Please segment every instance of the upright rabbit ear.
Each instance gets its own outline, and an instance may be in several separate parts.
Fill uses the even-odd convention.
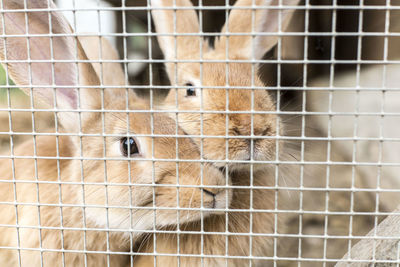
[[[158,41],[166,59],[168,60],[193,58],[198,59],[200,58],[199,47],[202,42],[202,39],[199,35],[199,24],[197,15],[194,10],[189,7],[193,7],[190,0],[151,0],[152,12],[152,16],[158,35]],[[198,34],[194,36],[192,35],[180,36],[178,35],[184,33]],[[178,34],[175,41],[174,33]],[[176,6],[176,10],[172,9]],[[187,8],[185,9],[178,9],[180,8]],[[176,5],[174,7],[174,1]]]
[[[117,50],[113,46],[107,39],[103,37],[91,36],[81,36],[79,40],[89,60],[107,60],[106,62],[98,63],[91,63],[97,75],[101,80],[104,85],[111,86],[111,85],[122,86],[126,84],[125,79],[125,75],[121,65],[119,62],[108,62],[108,60],[119,61],[119,56]]]
[[[301,0],[238,0],[235,4],[233,9],[230,13],[227,24],[223,26],[222,33],[235,33],[230,37],[222,36],[216,43],[215,48],[221,53],[225,53],[227,40],[229,43],[229,58],[234,58],[261,59],[265,53],[269,51],[273,46],[277,44],[279,37],[275,35],[257,35],[257,33],[277,33],[285,31],[294,13],[295,9],[285,9],[285,6],[296,6]],[[277,9],[277,8],[282,1],[283,9]],[[249,35],[248,34],[254,32],[256,37]],[[247,34],[241,36],[240,33]],[[254,15],[254,24],[252,23]]]
[[[87,63],[75,63],[76,59],[87,60],[86,56],[79,42],[72,36],[73,31],[63,16],[55,11],[47,11],[47,9],[54,9],[55,5],[51,1],[45,0],[24,1],[18,0],[3,0],[3,12],[0,18],[0,31],[5,36],[0,38],[0,58],[3,64],[8,71],[9,75],[14,81],[25,93],[29,94],[31,85],[33,93],[50,106],[55,106],[60,109],[76,109],[78,105],[78,84],[85,85],[99,85],[98,79],[91,65]],[[94,107],[100,102],[91,92],[95,90],[81,90],[81,97],[80,106]],[[17,12],[17,9],[33,9],[28,12]],[[64,118],[63,125],[69,124],[70,119]],[[56,93],[56,103],[54,103],[53,86]]]

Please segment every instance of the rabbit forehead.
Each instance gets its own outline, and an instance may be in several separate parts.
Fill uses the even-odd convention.
[[[179,108],[192,110],[200,108],[202,96],[204,101],[202,105],[205,110],[226,110],[227,93],[229,96],[229,110],[251,110],[251,99],[252,93],[251,86],[262,87],[263,83],[257,75],[257,69],[246,63],[204,63],[202,69],[202,83],[199,76],[200,64],[193,64],[189,65],[185,68],[179,68],[179,83],[184,84],[190,82],[200,87],[204,86],[202,94],[191,98],[186,97],[186,90],[179,90]],[[275,106],[269,94],[264,90],[258,89],[254,91],[254,110],[263,111],[275,110]],[[171,93],[168,99],[169,102],[175,102],[175,94]],[[228,85],[229,92],[223,89]],[[231,86],[236,88],[229,88]]]
[[[238,63],[234,62],[228,63],[218,63],[211,62],[207,63],[181,63],[176,70],[178,77],[178,83],[183,84],[187,82],[191,82],[199,86],[203,85],[206,86],[244,86],[248,87],[253,85],[258,86],[263,86],[263,83],[257,75],[258,69],[257,67],[253,67],[251,63]]]

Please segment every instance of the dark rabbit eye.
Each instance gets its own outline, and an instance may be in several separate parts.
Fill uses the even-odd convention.
[[[122,154],[127,157],[127,156],[131,156],[138,155],[139,153],[139,149],[137,144],[134,138],[130,137],[128,138],[124,137],[126,138],[122,138],[120,142],[120,146]]]
[[[196,96],[196,92],[195,88],[192,88],[193,84],[191,83],[186,83],[185,86],[190,87],[186,89],[186,95],[187,97],[192,96]]]

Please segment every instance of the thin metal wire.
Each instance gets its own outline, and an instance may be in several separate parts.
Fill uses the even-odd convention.
[[[229,110],[229,88],[228,90],[229,84],[229,64],[227,61],[225,64],[225,78],[226,82],[225,83],[226,87],[225,92],[225,99],[226,103],[225,106],[225,110]],[[230,33],[229,26],[230,28],[229,13],[229,0],[226,0],[225,3],[226,7],[225,14],[226,31]],[[229,43],[229,34],[225,40],[225,59],[229,59],[229,51],[230,47]],[[229,118],[229,113],[225,117],[225,134],[228,134],[230,121]],[[225,141],[225,159],[229,159],[229,143],[227,138]],[[229,232],[229,214],[225,212],[225,232]],[[229,238],[226,234],[225,241],[225,255],[229,255]],[[227,163],[225,166],[226,170],[225,174],[226,178],[226,186],[229,182],[229,166]],[[225,266],[228,267],[228,257],[225,262]],[[229,194],[226,190],[226,196]],[[226,205],[228,204],[228,200],[226,200]]]
[[[364,6],[356,5],[313,5],[305,6],[301,5],[297,6],[286,5],[282,6],[277,5],[275,6],[261,6],[257,7],[249,6],[234,6],[230,5],[228,6],[224,5],[220,6],[204,6],[199,7],[199,6],[188,7],[188,6],[159,7],[143,6],[138,7],[132,6],[110,7],[103,7],[85,8],[83,7],[78,9],[75,6],[71,8],[53,8],[45,9],[35,8],[1,11],[0,12],[5,12],[9,13],[18,12],[27,12],[60,11],[97,11],[133,11],[138,10],[142,11],[161,10],[206,10],[226,10],[227,8],[230,10],[252,9],[259,10],[280,10],[284,9],[299,10],[355,10],[386,10],[389,8],[385,5],[362,5]],[[400,7],[395,5],[390,5],[390,10],[399,10]]]
[[[400,65],[400,61],[389,57],[389,38],[399,38],[400,32],[390,32],[391,11],[399,11],[400,7],[391,5],[389,0],[383,5],[370,6],[361,0],[359,5],[340,5],[334,0],[332,5],[313,6],[309,0],[303,5],[286,7],[284,0],[279,0],[276,6],[261,7],[253,0],[250,7],[239,7],[230,5],[228,0],[221,6],[205,6],[202,0],[194,7],[180,7],[175,0],[172,7],[152,8],[149,0],[144,7],[130,6],[123,0],[120,6],[103,7],[98,0],[93,8],[77,8],[73,0],[73,8],[63,9],[29,9],[25,0],[23,10],[0,10],[3,26],[5,30],[4,14],[25,11],[25,35],[1,33],[5,51],[5,73],[8,78],[9,65],[15,63],[27,63],[29,71],[29,85],[10,85],[8,79],[0,88],[7,91],[7,106],[0,108],[0,112],[7,113],[9,130],[1,130],[0,135],[9,136],[9,155],[0,154],[0,160],[10,160],[12,175],[11,179],[0,178],[0,185],[13,184],[13,200],[0,201],[0,205],[9,205],[15,207],[15,223],[1,223],[0,228],[10,227],[16,230],[16,244],[12,246],[0,246],[1,250],[15,250],[18,254],[18,265],[22,267],[21,252],[40,252],[40,266],[46,265],[46,253],[61,253],[62,266],[67,266],[66,259],[70,253],[84,254],[84,266],[90,265],[89,256],[99,254],[106,255],[106,266],[113,266],[112,255],[128,255],[132,267],[137,256],[151,256],[155,267],[162,257],[177,257],[177,265],[181,267],[188,257],[199,259],[201,266],[206,266],[210,259],[222,259],[226,267],[232,259],[244,259],[250,267],[256,265],[254,260],[268,261],[279,267],[284,260],[300,267],[313,263],[328,266],[341,261],[356,263],[383,263],[400,265],[399,251],[396,259],[380,259],[375,248],[371,260],[354,259],[349,252],[347,259],[331,258],[330,253],[330,240],[346,240],[348,252],[357,240],[387,240],[399,238],[394,236],[380,237],[375,230],[373,237],[355,235],[356,216],[373,217],[376,230],[380,216],[387,216],[389,212],[380,210],[383,193],[400,193],[400,188],[385,188],[381,185],[384,167],[400,167],[400,162],[387,160],[383,155],[383,142],[400,142],[400,137],[384,136],[384,118],[397,118],[400,114],[386,107],[387,92],[400,92],[400,87],[388,87],[387,72],[388,65]],[[78,109],[58,108],[55,73],[56,63],[100,63],[100,86],[80,86],[79,91],[96,88],[101,96],[101,110],[81,107],[82,99],[78,98]],[[228,190],[248,190],[250,197],[249,207],[242,209],[227,208],[213,209],[204,207],[204,197],[201,193],[201,208],[180,207],[180,192],[188,188],[205,189],[205,188],[224,189],[228,207]],[[98,38],[99,59],[83,60],[77,58],[72,60],[56,60],[54,56],[54,39],[60,37],[84,37]],[[98,33],[52,33],[52,12],[73,11],[73,28],[77,28],[76,11],[97,11]],[[151,137],[152,156],[148,158],[109,157],[106,144],[107,138],[133,137]],[[147,210],[152,212],[152,230],[135,229],[133,214],[129,211],[129,229],[111,229],[109,216],[111,209],[132,210]],[[252,58],[236,60],[229,54],[230,36],[251,36],[253,45]],[[242,9],[251,9],[251,33],[230,33],[229,12]],[[173,10],[173,32],[161,34],[151,30],[151,10]],[[256,31],[256,12],[268,9],[279,13],[279,28],[277,32],[260,33]],[[277,59],[255,59],[256,38],[261,36],[277,36]],[[177,10],[197,10],[200,28],[198,32],[182,33],[177,30]],[[178,83],[180,63],[195,63],[200,65],[200,85],[182,86]],[[283,11],[290,8],[305,13],[305,24],[302,32],[285,32],[283,28]],[[175,59],[155,59],[153,37],[172,36],[175,43]],[[242,63],[251,64],[251,86],[235,86],[230,79],[230,63]],[[199,37],[199,58],[183,59],[178,57],[177,38],[182,37]],[[208,10],[219,10],[225,13],[226,33],[211,33],[202,28]],[[6,38],[27,38],[27,60],[7,60]],[[205,58],[204,39],[210,36],[217,37],[226,36],[225,57],[214,59]],[[255,86],[258,65],[267,63],[277,65],[277,86]],[[128,85],[128,66],[131,62],[149,64],[148,85]],[[196,110],[179,110],[178,91],[194,87],[200,91],[200,108]],[[204,63],[225,63],[225,86],[206,85],[208,77],[204,76]],[[337,59],[335,49],[340,37],[357,37],[357,59]],[[103,77],[105,63],[123,63],[126,80],[124,85],[105,84]],[[276,115],[276,136],[255,136],[255,115],[270,115]],[[310,59],[311,38],[316,36],[331,38],[330,59]],[[229,160],[229,142],[231,138],[250,140],[250,160]],[[122,12],[122,31],[117,33],[101,33],[101,12]],[[310,12],[332,11],[332,29],[327,32],[311,32]],[[49,19],[49,34],[30,34],[28,17],[31,12],[47,12]],[[285,36],[304,38],[303,58],[299,59],[288,59],[284,57],[283,44]],[[370,37],[383,37],[383,59],[363,59],[363,40]],[[105,36],[122,38],[123,60],[105,59],[102,40]],[[251,90],[251,110],[230,110],[230,93],[232,89]],[[380,87],[361,85],[362,68],[370,65],[382,65],[383,80]],[[308,85],[312,63],[326,65],[330,69],[328,86],[316,87]],[[32,50],[29,40],[36,37],[50,38],[50,60],[32,59],[30,54]],[[127,161],[129,176],[127,183],[116,183],[109,179],[107,163],[113,161]],[[31,65],[44,62],[51,63],[51,85],[33,85]],[[225,164],[225,185],[205,185],[206,178],[204,168],[211,163]],[[250,115],[250,136],[229,134],[230,116],[238,114]],[[156,63],[173,63],[175,80],[172,85],[158,85],[153,74]],[[335,69],[338,64],[356,66],[356,86],[335,86],[335,80],[339,72]],[[381,32],[367,32],[363,30],[366,14],[372,11],[385,11],[385,29]],[[357,168],[367,166],[377,168],[377,186],[365,188],[356,186]],[[358,11],[358,30],[354,32],[339,32],[337,28],[340,11]],[[276,91],[276,110],[256,111],[255,93],[259,90]],[[147,37],[147,59],[130,59],[127,37]],[[229,169],[236,163],[249,165],[249,185],[229,185]],[[274,158],[267,160],[254,160],[254,139],[270,140],[275,143]],[[204,116],[214,114],[225,117],[225,134],[215,136],[204,132]],[[285,64],[302,64],[302,86],[289,86],[282,84]],[[147,29],[141,33],[132,33],[127,30],[127,12],[146,11]],[[132,134],[130,130],[130,116],[136,113],[150,114],[150,134]],[[160,184],[156,182],[157,169],[155,163],[175,163],[176,184]],[[209,110],[205,108],[204,97],[206,90],[219,90],[225,91],[225,110]],[[153,117],[158,114],[174,114],[175,134],[156,134]],[[131,110],[129,102],[131,89],[148,89],[150,108],[145,110]],[[200,139],[199,158],[189,159],[180,157],[179,138]],[[155,141],[159,138],[175,138],[175,156],[169,159],[155,157]],[[200,117],[200,134],[179,133],[180,114],[192,114]],[[79,116],[78,133],[69,133],[61,130],[57,112],[76,112]],[[352,112],[334,110],[335,93],[356,92],[356,103]],[[203,145],[209,139],[223,139],[225,143],[225,157],[221,159],[206,158]],[[105,94],[121,88],[125,89],[126,102],[125,109],[105,109]],[[307,136],[307,119],[327,115],[327,136]],[[80,181],[63,181],[60,168],[63,160],[79,160]],[[380,111],[365,111],[360,108],[362,92],[382,92]],[[105,181],[99,182],[86,182],[84,165],[92,161],[102,161]],[[36,88],[53,88],[54,108],[37,108],[33,93]],[[119,113],[126,115],[127,129],[119,133],[110,133],[106,128],[105,115]],[[378,142],[378,161],[357,159],[357,145],[362,142]],[[194,163],[200,166],[199,185],[182,184],[182,163]],[[306,94],[316,91],[327,92],[328,100],[327,111],[307,110],[307,104],[311,101]],[[176,205],[169,207],[156,206],[157,189],[173,186],[176,190]],[[136,173],[131,165],[139,161],[152,163],[151,183],[136,183],[134,177]],[[335,166],[351,167],[351,185],[347,187],[333,187],[333,170]],[[205,231],[206,213],[216,211],[224,213],[224,232]],[[354,119],[354,131],[348,136],[335,136],[333,118],[341,116]],[[200,231],[187,231],[180,221],[181,212],[200,210]],[[379,116],[379,133],[375,136],[361,136],[360,116],[372,117]],[[254,209],[254,190],[268,190],[273,192],[274,205],[268,209]],[[43,156],[38,154],[37,137],[52,136],[56,139],[56,156]],[[269,233],[258,233],[253,230],[256,213],[268,213],[272,215],[273,232]],[[204,235],[222,236],[226,245],[222,255],[208,255]],[[100,113],[101,133],[84,133],[82,115],[95,112]],[[56,160],[57,176],[53,182],[39,179],[40,160]],[[310,186],[307,182],[306,167],[325,167],[325,186]],[[83,140],[86,136],[102,138],[102,157],[85,155]],[[175,106],[159,110],[155,102],[156,89],[169,90],[175,95]],[[17,108],[12,105],[11,89],[28,88],[30,92],[30,106]],[[326,142],[325,159],[311,160],[306,157],[306,142]],[[65,156],[60,153],[60,137],[77,137],[79,144],[77,156]],[[157,211],[176,211],[177,229],[159,229]],[[234,222],[229,213],[249,213],[249,229],[243,232],[230,232],[230,225]],[[269,166],[274,176],[271,186],[257,186],[254,173],[261,164]],[[25,132],[14,130],[13,113],[29,112],[33,130]],[[129,203],[117,205],[109,203],[111,187],[129,187]],[[285,110],[282,95],[283,90],[301,93],[301,107],[297,110]],[[373,211],[360,211],[356,209],[357,193],[371,193],[375,195],[375,207]],[[129,251],[114,251],[110,245],[113,232],[129,233]],[[15,160],[30,159],[34,162],[34,177],[16,177]],[[62,186],[80,186],[82,203],[72,204],[63,202]],[[149,187],[152,191],[152,204],[147,207],[138,206],[132,187]],[[60,226],[48,226],[41,220],[41,210],[45,206],[59,209]],[[294,136],[280,131],[285,127],[279,116],[299,116],[300,134]],[[299,185],[280,186],[280,180],[285,174],[281,167],[299,167]],[[105,204],[87,204],[86,186],[104,187]],[[332,216],[345,216],[349,217],[348,234],[330,234]],[[175,234],[177,250],[170,254],[157,248],[157,236]],[[34,155],[24,156],[15,154],[17,136],[32,138]],[[37,112],[54,113],[55,130],[38,131]],[[334,160],[334,142],[352,142],[350,160]],[[38,189],[43,185],[58,185],[58,202],[45,204]],[[330,206],[334,193],[344,193],[351,195],[347,211],[330,210]],[[106,222],[104,226],[89,227],[87,209],[105,209]],[[82,213],[82,227],[71,227],[66,225],[65,208],[80,208]],[[30,206],[37,209],[38,224],[27,225],[20,223],[19,209]],[[281,159],[279,155],[286,152],[280,141],[300,142],[299,159]],[[103,232],[107,238],[104,250],[92,251],[87,239],[91,232]],[[31,229],[38,233],[38,247],[21,247],[20,230]],[[30,184],[36,187],[37,202],[21,201],[17,191],[17,186]],[[83,249],[70,249],[65,244],[67,231],[81,231],[83,235]],[[273,240],[272,255],[257,256],[255,245],[258,237],[267,237]],[[280,215],[296,216],[299,225],[295,233],[281,233]],[[47,230],[58,230],[61,241],[59,248],[49,248],[43,245],[42,234]],[[246,236],[249,241],[247,255],[231,255],[232,239]],[[184,254],[185,235],[200,235],[199,254]],[[306,210],[306,193],[321,193],[325,196],[320,210]],[[297,240],[297,250],[290,256],[281,255],[279,244],[282,238],[293,238]],[[322,232],[318,234],[307,232],[307,215],[323,216]],[[149,251],[135,251],[137,233],[150,235],[154,247]],[[296,208],[281,208],[281,192],[296,192],[299,196]],[[307,243],[311,240],[321,240],[321,252],[318,258],[308,256]],[[58,89],[75,87],[57,85]]]
[[[203,5],[202,0],[199,0],[199,8],[200,6],[199,13],[199,27],[198,32],[203,34],[203,14],[202,9]],[[204,165],[205,164],[201,163],[200,168],[200,185],[204,187]],[[199,38],[199,57],[202,61],[203,57],[203,38]],[[203,63],[200,63],[199,76],[201,85],[205,83],[204,79],[203,70]],[[200,113],[200,134],[204,136],[204,120],[203,115],[204,114]],[[200,111],[204,110],[203,91],[200,87]],[[204,232],[204,214],[201,210],[200,216],[201,232]],[[200,254],[203,256],[204,254],[204,235],[201,235],[201,247]],[[201,199],[200,200],[202,209],[204,206],[204,190],[202,189]],[[203,147],[204,143],[202,138],[200,144],[201,148],[200,153],[201,153],[200,158],[203,158]],[[201,257],[201,266],[204,267],[204,258],[205,257]],[[178,263],[179,267],[181,262],[179,259]],[[229,70],[227,70],[227,74],[229,75]]]

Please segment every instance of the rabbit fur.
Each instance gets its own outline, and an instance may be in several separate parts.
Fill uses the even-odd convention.
[[[180,127],[190,135],[225,136],[227,132],[231,137],[227,140],[209,137],[202,139],[194,137],[194,141],[201,147],[204,158],[221,161],[227,157],[232,160],[247,161],[251,158],[251,138],[237,138],[233,136],[276,136],[278,131],[278,118],[273,112],[276,108],[269,94],[264,90],[254,90],[254,106],[252,107],[252,91],[239,87],[264,86],[251,65],[239,60],[259,59],[279,41],[277,36],[257,36],[254,41],[250,36],[232,36],[228,38],[223,34],[216,41],[214,50],[198,36],[185,35],[174,37],[163,35],[157,36],[161,48],[167,61],[165,65],[172,85],[186,86],[186,89],[172,89],[166,99],[157,106],[161,109],[195,111],[178,113],[177,118]],[[174,234],[157,234],[156,251],[160,253],[168,253],[173,256],[157,256],[155,260],[161,266],[201,266],[202,262],[207,266],[247,266],[253,264],[263,266],[269,264],[268,260],[254,260],[246,257],[250,255],[265,257],[272,256],[272,239],[269,235],[273,233],[274,217],[271,211],[274,207],[274,194],[271,189],[233,189],[233,196],[230,208],[248,210],[252,208],[261,212],[231,212],[226,216],[215,216],[204,220],[203,227],[205,232],[256,233],[262,234],[251,238],[234,234],[228,238],[223,235],[214,234],[204,235],[182,233],[178,236]],[[173,1],[163,1],[151,0],[152,13],[157,33],[163,34],[179,33],[198,33],[200,28],[197,16],[189,0],[174,0],[176,6],[185,8],[175,12],[167,8],[172,6]],[[252,170],[247,163],[230,163],[226,169],[224,162],[215,161],[214,165],[227,170],[231,176],[233,185],[250,186],[274,186],[274,170],[269,164],[254,164]],[[278,32],[278,12],[266,9],[255,10],[255,32]],[[244,9],[233,9],[229,16],[229,32],[238,33],[251,33],[251,24],[242,21],[251,21],[252,11]],[[254,140],[253,160],[274,160],[276,152],[276,139],[261,138]],[[187,89],[203,86],[208,87],[220,87],[228,84],[233,87],[228,90],[214,89],[195,89],[195,96],[186,95]],[[142,256],[135,258],[135,263],[141,266],[153,266],[155,258]],[[293,10],[284,10],[281,15],[283,32],[292,16]],[[202,259],[194,256],[174,257],[178,250],[180,254],[196,255],[202,253],[215,256]],[[278,1],[255,1],[256,6],[275,6]],[[235,3],[236,8],[251,6],[252,1],[240,0]],[[185,229],[197,231],[202,229],[199,223],[185,225]],[[142,246],[145,252],[153,252],[155,245],[150,242]],[[226,254],[243,257],[235,259],[226,259],[222,256]],[[299,1],[283,1],[285,5],[296,5]],[[213,60],[234,60],[228,63],[209,62]],[[228,116],[217,111],[236,111]],[[177,63],[169,62],[177,59],[190,61]],[[261,114],[250,115],[252,108]],[[227,32],[228,25],[225,25],[221,33]],[[201,115],[197,111],[211,111]],[[204,63],[194,62],[203,59]],[[176,25],[173,19],[176,14]],[[225,54],[229,49],[228,58]]]
[[[245,189],[233,189],[233,196],[230,208],[248,210],[252,208],[266,211],[255,212],[251,215],[247,212],[231,212],[227,215],[216,215],[205,219],[202,224],[205,231],[212,232],[224,232],[227,226],[231,233],[249,233],[250,229],[255,233],[262,234],[251,239],[247,236],[234,235],[225,240],[225,235],[211,234],[202,236],[198,234],[180,234],[180,241],[179,252],[185,254],[198,254],[202,251],[199,246],[203,237],[204,253],[218,257],[203,259],[206,264],[212,266],[222,266],[228,262],[230,266],[245,266],[250,264],[250,260],[245,258],[251,253],[256,256],[263,256],[272,255],[272,239],[269,235],[273,232],[274,215],[268,210],[274,208],[274,194],[272,190],[262,189],[251,190]],[[269,166],[262,166],[254,165],[253,181],[247,164],[230,164],[229,169],[233,185],[246,186],[273,186],[274,169]],[[177,243],[177,236],[173,233],[167,234],[157,234],[157,252],[171,254],[171,256],[157,256],[157,263],[163,266],[177,266],[176,254],[178,250]],[[251,64],[229,63],[231,86],[248,86],[252,83]],[[211,78],[204,80],[202,84],[210,86],[226,84],[224,64],[204,63],[203,76]],[[230,110],[243,111],[251,111],[251,95],[249,90],[239,90],[231,89],[229,93]],[[256,135],[276,135],[276,116],[270,114],[254,116],[254,131]],[[177,37],[178,53],[178,58],[191,58],[199,54],[194,42],[200,43],[195,37],[185,37]],[[208,110],[217,111],[224,111],[226,106],[224,90],[204,90],[210,93],[205,98],[204,104]],[[250,114],[239,114],[233,116],[229,134],[250,135],[251,125]],[[210,118],[204,118],[203,133],[211,135],[225,135],[225,119],[212,113]],[[234,159],[249,160],[249,139],[244,144],[242,139],[229,138],[229,154]],[[177,11],[177,18],[185,22],[177,22],[177,29],[184,25],[190,25],[189,29],[178,29],[177,32],[198,32],[198,26],[197,17],[193,10],[186,9],[182,11]],[[199,114],[178,114],[179,125],[189,134],[193,135],[200,134]],[[211,139],[217,143],[203,141],[203,153],[211,159],[225,159],[225,141],[221,142],[217,139]],[[256,159],[263,160],[273,159],[275,152],[275,140],[259,139],[257,148],[261,151],[256,153]],[[257,111],[275,111],[275,106],[270,97],[265,91],[257,90],[255,94],[255,106]],[[171,20],[172,12],[168,11],[155,9],[152,14],[158,32],[164,33],[158,28],[165,27],[171,32]],[[242,46],[240,53],[244,56],[239,56],[235,49],[229,53],[236,59],[251,57],[248,47],[252,43],[249,38],[243,37],[232,41],[235,46],[244,41],[248,43]],[[199,99],[188,99],[178,91],[178,109],[192,109],[199,106]],[[219,41],[220,47],[209,51],[205,59],[224,59],[224,36]],[[198,75],[199,69],[199,63],[178,63],[178,68],[184,70],[184,74]],[[168,60],[174,58],[171,47],[171,39],[167,37],[159,37],[160,44]],[[137,256],[134,260],[134,265],[145,266],[153,266],[155,260],[150,256]],[[180,262],[183,266],[196,266],[201,264],[201,259],[197,257],[181,257]],[[140,244],[141,252],[154,253],[153,238],[149,237]],[[267,41],[263,39],[257,41],[268,47],[260,47],[260,53],[267,51],[277,42],[277,37],[269,37]],[[159,103],[159,108],[168,109],[174,106],[175,98],[174,89],[165,102]],[[195,222],[183,225],[184,230],[201,231],[201,222]],[[226,260],[218,256],[224,255],[227,249],[229,255],[242,256],[243,259]],[[157,7],[171,5],[172,1],[153,1],[152,5]],[[290,19],[291,12],[283,12],[283,29]],[[236,20],[238,16],[242,16],[243,12],[234,11],[229,17],[231,22]],[[190,1],[176,1],[176,5],[190,7]],[[174,77],[172,64],[166,63],[170,78]],[[269,12],[256,12],[257,20],[263,21],[262,16]],[[237,25],[238,29],[230,31],[246,32],[250,30]],[[238,1],[236,6],[246,6],[250,4],[246,1]],[[254,76],[256,85],[263,86],[258,76]],[[253,264],[266,264],[267,261],[260,261],[254,260]],[[274,27],[266,29],[261,28],[258,30],[277,31]],[[272,20],[277,13],[273,13],[268,16]],[[244,15],[251,16],[250,12],[246,11]],[[224,166],[216,162],[216,167]],[[267,3],[259,1],[258,5]],[[194,138],[196,144],[201,143]],[[194,46],[194,49],[186,50]]]
[[[152,133],[160,135],[185,134],[168,115],[126,111],[150,109],[148,103],[135,97],[131,91],[115,88],[99,90],[99,66],[90,64],[80,42],[72,36],[73,32],[63,16],[56,12],[36,11],[27,13],[21,12],[5,12],[1,22],[2,31],[9,34],[22,36],[2,38],[0,46],[0,58],[10,76],[24,92],[38,98],[49,107],[57,109],[56,121],[63,126],[58,131],[61,135],[37,136],[15,148],[10,159],[0,159],[0,170],[3,182],[0,188],[0,209],[3,215],[0,221],[0,247],[0,266],[58,266],[64,264],[68,266],[106,266],[111,262],[113,266],[122,266],[129,263],[129,252],[141,238],[144,231],[172,226],[181,223],[196,221],[225,209],[232,199],[232,191],[222,186],[230,185],[230,180],[212,165],[189,161],[201,158],[199,152],[190,138],[148,137]],[[135,158],[128,161],[122,152],[123,140],[133,134],[141,136],[132,137],[138,148]],[[53,3],[46,0],[27,1],[27,9],[45,9],[55,7]],[[24,9],[24,3],[16,0],[7,0],[2,2],[5,10]],[[177,215],[176,211],[167,207],[183,207],[200,208],[201,203],[209,211],[183,210]],[[157,159],[185,159],[189,160],[178,164],[170,161],[152,162],[152,156]],[[28,22],[29,33],[37,36],[26,39],[26,18]],[[53,33],[66,35],[49,37],[42,34],[48,34],[50,25]],[[152,212],[152,206],[167,208]],[[176,186],[179,172],[179,185],[186,185],[178,190]],[[113,82],[103,75],[104,84]],[[101,110],[116,110],[121,112],[98,112]],[[123,252],[116,255],[106,256],[110,252]],[[51,63],[52,53],[57,62]],[[157,184],[172,185],[158,188]],[[76,59],[80,60],[78,64],[70,63]],[[36,86],[30,90],[30,83]],[[27,63],[28,58],[35,62]],[[104,161],[104,157],[113,159]],[[199,186],[204,184],[204,191]]]
[[[221,31],[221,36],[215,40],[214,49],[201,36],[185,35],[179,35],[175,38],[168,35],[174,33],[181,34],[200,33],[200,27],[197,16],[189,0],[168,1],[151,0],[153,20],[158,34],[157,38],[166,61],[166,69],[172,85],[185,88],[172,89],[166,99],[159,104],[160,109],[188,111],[177,114],[177,119],[179,124],[185,132],[191,135],[198,135],[202,134],[211,137],[194,139],[202,148],[204,157],[211,160],[224,160],[228,158],[235,161],[249,161],[251,156],[251,138],[235,138],[235,136],[260,136],[261,138],[253,140],[253,160],[275,160],[276,142],[274,138],[279,132],[278,119],[275,113],[276,107],[268,92],[260,87],[264,86],[257,74],[257,70],[249,61],[253,59],[260,60],[264,54],[277,44],[278,40],[277,32],[285,30],[293,14],[294,9],[284,9],[281,13],[268,7],[277,5],[279,1],[239,0],[234,5],[235,9],[231,11],[226,24]],[[229,166],[229,171],[248,169],[249,164],[244,164],[233,162]],[[254,38],[247,34],[252,31],[252,14],[254,14],[254,31],[258,33],[266,32],[273,35],[258,35]],[[298,4],[298,0],[287,0],[282,3],[289,6]],[[174,1],[177,7],[185,8],[175,12],[170,9],[164,9],[172,6]],[[241,8],[252,6],[254,1],[255,6],[267,8],[254,10]],[[229,141],[219,138],[212,138],[212,136],[223,136],[230,135]],[[186,91],[191,88],[195,91],[195,95],[188,96]],[[225,162],[215,161],[215,166],[225,167]],[[224,35],[227,31],[238,34],[228,37]],[[263,168],[265,164],[255,164],[253,168]],[[220,87],[232,86],[228,91]],[[253,93],[250,87],[258,87]],[[279,17],[282,21],[280,30],[279,28]],[[175,60],[188,61],[175,63]],[[199,110],[206,112],[200,115]],[[200,91],[201,86],[207,87]],[[229,110],[231,114],[224,114]],[[253,109],[256,113],[250,114]]]

